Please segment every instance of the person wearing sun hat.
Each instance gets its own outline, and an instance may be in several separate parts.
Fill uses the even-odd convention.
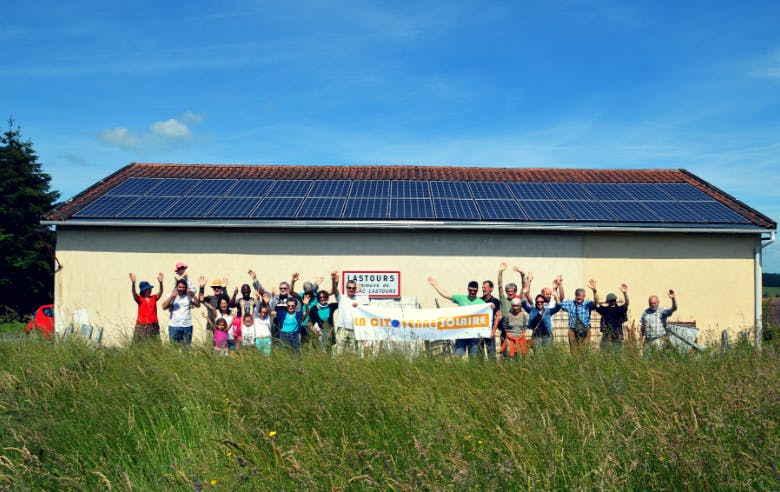
[[[208,318],[207,329],[212,331],[216,319],[215,312],[219,311],[220,301],[224,298],[230,306],[230,298],[227,294],[227,279],[223,278],[223,279],[216,278],[212,280],[211,287],[213,291],[213,295],[205,296],[205,292],[206,278],[202,275],[199,279],[199,288],[197,296],[200,302],[210,305],[213,309],[207,309],[207,316]]]
[[[602,336],[600,347],[602,351],[611,351],[621,353],[624,338],[623,331],[623,324],[627,319],[627,310],[629,305],[628,290],[627,284],[622,283],[619,290],[623,293],[624,301],[623,305],[618,305],[617,300],[617,296],[613,293],[609,293],[606,297],[606,306],[600,305],[596,307],[596,311],[601,317],[601,324],[600,329]]]
[[[134,342],[145,340],[159,340],[159,322],[157,314],[157,303],[160,294],[163,290],[163,274],[159,273],[157,277],[159,284],[159,294],[152,294],[153,287],[148,281],[141,281],[139,287],[139,292],[136,292],[136,276],[130,272],[129,277],[131,281],[131,291],[134,300],[138,306],[137,318],[134,329],[133,338]]]
[[[187,285],[187,290],[194,294],[196,293],[195,289],[195,285],[193,281],[189,278],[186,272],[188,268],[188,264],[180,261],[176,263],[174,272],[175,274],[175,281],[184,280]]]

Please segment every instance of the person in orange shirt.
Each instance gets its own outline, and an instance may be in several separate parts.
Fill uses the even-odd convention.
[[[159,331],[159,323],[157,313],[157,303],[160,294],[163,290],[163,274],[159,273],[157,277],[159,284],[159,294],[152,294],[152,285],[146,281],[141,281],[139,287],[139,292],[136,291],[136,276],[130,272],[129,277],[131,281],[131,290],[134,300],[138,306],[138,310],[136,322],[133,335],[133,341],[136,342],[144,340],[159,340],[160,336]]]

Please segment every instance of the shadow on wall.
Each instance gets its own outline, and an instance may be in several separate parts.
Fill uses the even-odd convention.
[[[608,259],[613,258],[638,259],[751,259],[757,236],[745,235],[662,233],[629,233],[619,232],[584,234],[580,232],[555,231],[551,232],[498,230],[494,231],[448,230],[434,231],[386,229],[382,230],[340,229],[283,230],[244,228],[207,228],[195,229],[173,228],[87,228],[59,227],[57,245],[59,251],[76,251],[146,253],[208,254],[340,256],[420,256],[443,257],[494,256],[503,252],[509,257],[580,258]]]

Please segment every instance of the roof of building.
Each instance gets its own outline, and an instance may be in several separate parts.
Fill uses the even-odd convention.
[[[573,226],[621,228],[658,228],[747,231],[776,229],[776,222],[685,170],[502,168],[399,166],[313,166],[267,165],[157,164],[131,163],[58,206],[43,219],[45,224],[104,225],[206,225],[215,223],[248,226],[273,222],[339,225],[374,224],[415,224],[420,227],[453,225],[526,227]]]

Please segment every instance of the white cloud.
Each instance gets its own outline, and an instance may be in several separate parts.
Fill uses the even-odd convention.
[[[138,148],[141,144],[142,139],[125,127],[120,127],[122,126],[101,131],[98,135],[98,138],[102,141],[119,147],[126,150]]]
[[[201,123],[205,120],[205,116],[188,110],[178,118],[171,118],[151,124],[148,131],[133,131],[124,126],[120,126],[99,132],[97,136],[102,142],[112,145],[124,150],[142,151],[167,150],[190,145],[193,139],[193,134],[187,123]]]
[[[197,114],[191,111],[192,110],[188,110],[183,113],[181,117],[181,121],[185,123],[203,123],[205,119],[205,114]]]
[[[191,130],[184,124],[175,119],[172,118],[164,121],[155,122],[151,127],[151,131],[165,138],[170,139],[187,138],[191,138]]]

